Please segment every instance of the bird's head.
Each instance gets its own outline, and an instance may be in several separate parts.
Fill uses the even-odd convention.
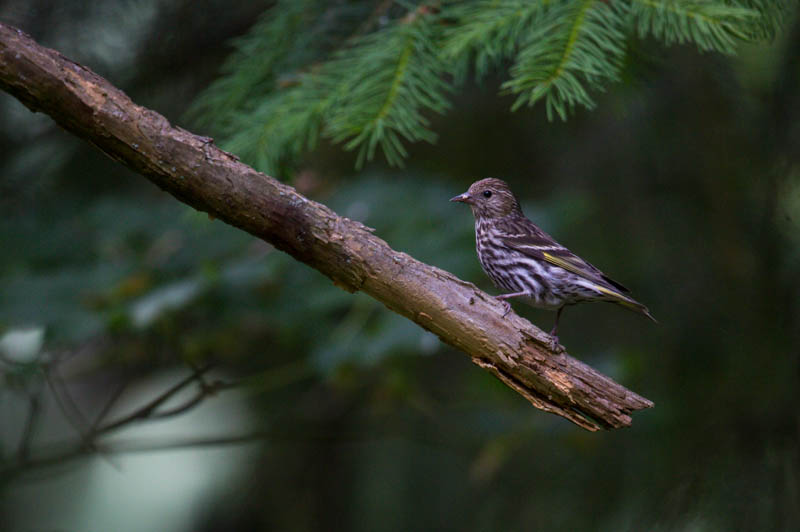
[[[483,218],[499,218],[514,213],[522,214],[519,204],[506,183],[500,179],[492,178],[486,178],[473,183],[465,193],[451,199],[450,201],[461,202],[469,204],[476,219]]]

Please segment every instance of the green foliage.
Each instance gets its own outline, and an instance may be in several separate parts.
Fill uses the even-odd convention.
[[[256,108],[249,113],[237,116],[226,147],[260,169],[275,172],[282,170],[307,149],[312,149],[316,144],[324,115],[332,103],[332,94],[326,91],[319,78],[311,73],[300,76],[295,87],[270,93],[260,100]]]
[[[499,66],[503,60],[513,56],[519,43],[533,30],[545,10],[547,0],[484,0],[480,1],[455,3],[448,8],[447,16],[459,22],[447,28],[442,49],[444,57],[455,64],[454,71],[456,79],[462,81],[466,78],[472,62],[476,76],[480,78],[487,74],[491,68]]]
[[[640,36],[652,35],[668,44],[694,42],[701,50],[734,53],[738,41],[748,39],[748,28],[761,17],[757,11],[741,6],[697,0],[632,0],[631,13]]]
[[[776,35],[777,30],[781,27],[784,20],[790,18],[796,3],[780,0],[740,0],[738,4],[756,11],[759,15],[750,21],[746,31],[751,39],[773,39]]]
[[[223,75],[194,105],[194,114],[216,127],[225,146],[266,172],[285,172],[323,136],[357,153],[357,167],[374,157],[378,146],[391,165],[402,165],[408,142],[436,140],[429,121],[430,113],[443,113],[448,107],[449,80],[460,87],[473,72],[477,78],[511,65],[503,90],[516,95],[513,109],[543,101],[549,120],[557,116],[564,120],[579,106],[591,109],[595,104],[592,94],[619,80],[629,39],[651,37],[665,44],[693,44],[701,50],[733,54],[738,43],[773,38],[789,11],[789,0],[498,0],[451,0],[435,8],[423,3],[358,1],[325,3],[317,0],[281,1],[247,35],[235,43],[236,51],[223,68]]]
[[[413,16],[380,32],[353,39],[351,44],[338,51],[328,63],[296,74],[286,87],[267,94],[250,113],[238,116],[234,121],[228,148],[263,168],[274,171],[282,168],[304,151],[314,147],[321,133],[345,144],[346,149],[359,149],[358,165],[373,157],[378,144],[390,163],[400,165],[406,153],[402,141],[435,140],[435,135],[428,127],[424,111],[444,112],[448,104],[444,96],[448,86],[443,80],[445,65],[434,46],[437,29],[431,17]],[[219,84],[210,94],[227,106],[225,84]]]
[[[339,18],[347,18],[353,14],[341,8],[335,12],[338,17],[322,17],[326,3],[322,0],[281,0],[271,9],[265,12],[248,33],[232,42],[234,51],[222,66],[221,75],[193,104],[192,116],[205,124],[212,122],[226,133],[236,130],[252,111],[259,108],[264,95],[272,92],[276,85],[284,86],[292,83],[292,79],[285,79],[295,70],[316,61],[330,46],[336,46],[340,39],[338,32]]]
[[[428,16],[412,14],[409,18],[381,32],[374,33],[364,38],[354,47],[341,53],[327,68],[326,74],[336,81],[334,93],[337,97],[327,121],[327,132],[335,142],[344,142],[347,149],[359,148],[358,165],[363,164],[364,160],[373,158],[376,146],[380,145],[389,163],[399,165],[406,154],[401,139],[412,141],[422,140],[433,141],[436,135],[429,129],[423,111],[427,110],[441,113],[448,107],[444,96],[448,86],[442,79],[445,72],[445,64],[439,55],[435,41],[438,33],[434,18]]]
[[[624,19],[620,9],[590,0],[579,2],[562,2],[549,6],[526,37],[511,72],[512,78],[502,86],[519,96],[513,106],[514,110],[524,104],[532,105],[540,99],[545,99],[548,118],[552,119],[554,113],[565,120],[569,111],[578,104],[591,108],[595,105],[586,89],[591,86],[602,87],[602,80],[617,80],[625,51]]]

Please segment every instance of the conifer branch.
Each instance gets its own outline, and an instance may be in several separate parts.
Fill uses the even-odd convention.
[[[428,122],[422,113],[425,109],[441,113],[449,106],[443,95],[449,87],[442,79],[445,69],[434,43],[435,26],[430,13],[414,12],[415,16],[406,18],[388,29],[364,38],[353,48],[344,52],[326,67],[327,75],[333,77],[339,72],[347,72],[348,76],[340,82],[347,89],[342,91],[327,121],[327,133],[335,142],[345,142],[345,149],[359,149],[357,166],[374,157],[375,149],[379,144],[390,164],[401,165],[406,152],[401,141],[435,140],[435,134],[427,128]]]
[[[668,44],[681,44],[693,42],[703,51],[717,51],[729,54],[734,53],[737,41],[749,39],[745,29],[759,18],[759,13],[754,10],[739,6],[733,6],[712,2],[693,0],[632,0],[631,15],[635,22],[639,35],[643,37],[650,34]]]
[[[313,25],[316,14],[323,8],[319,0],[280,0],[274,8],[264,13],[247,34],[234,40],[231,44],[234,50],[221,67],[221,76],[209,86],[193,104],[190,115],[200,123],[206,125],[212,122],[229,134],[239,125],[237,119],[254,108],[266,92],[272,92],[281,72],[301,62],[309,61],[315,58],[317,49],[313,45],[320,40],[317,34],[313,40],[306,30],[308,25]]]
[[[595,107],[587,89],[602,89],[604,81],[617,80],[625,50],[625,36],[623,30],[623,4],[613,7],[598,0],[582,0],[578,2],[565,2],[548,6],[535,28],[530,31],[511,71],[512,78],[502,87],[519,96],[511,109],[516,109],[526,104],[532,105],[544,97],[548,118],[558,115],[562,120],[566,120],[568,114],[578,104],[591,108]]]
[[[588,430],[629,426],[632,412],[652,406],[652,402],[642,398],[565,353],[553,350],[550,337],[513,312],[504,317],[504,305],[469,283],[393,249],[360,223],[339,216],[325,206],[303,197],[292,188],[258,172],[214,146],[212,141],[171,125],[162,115],[133,103],[124,93],[90,70],[39,44],[22,32],[0,22],[0,86],[32,110],[49,114],[58,124],[146,178],[181,201],[264,240],[328,276],[337,285],[351,292],[360,290],[439,337],[444,342],[459,349],[541,409],[558,414]]]
[[[737,5],[754,11],[759,14],[755,19],[745,26],[744,30],[750,41],[767,40],[772,40],[782,26],[784,20],[789,20],[794,9],[795,12],[798,8],[797,0],[738,0]]]
[[[603,91],[609,83],[618,81],[628,42],[634,35],[655,37],[667,44],[694,43],[700,50],[733,53],[738,42],[772,38],[791,8],[788,0],[450,0],[435,9],[424,3],[359,0],[332,3],[321,0],[279,0],[249,34],[236,41],[236,50],[223,69],[223,75],[194,106],[193,115],[218,128],[223,145],[263,171],[287,173],[303,153],[313,148],[322,134],[358,153],[356,167],[374,156],[379,147],[390,164],[402,165],[408,142],[436,140],[426,116],[448,110],[451,76],[461,86],[471,71],[479,78],[508,61],[514,61],[503,89],[517,96],[512,110],[544,100],[548,119],[565,118],[577,107],[594,108],[593,92]]]
[[[466,78],[471,62],[474,62],[475,77],[482,78],[490,68],[499,65],[502,60],[513,56],[524,36],[537,22],[548,0],[480,0],[475,2],[464,2],[449,6],[443,13],[443,19],[451,19],[455,22],[446,30],[441,53],[447,61],[454,62],[455,77],[461,82]]]

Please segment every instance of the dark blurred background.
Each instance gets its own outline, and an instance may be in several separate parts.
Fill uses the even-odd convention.
[[[477,265],[469,210],[446,201],[480,177],[502,177],[523,198],[526,214],[567,246],[633,290],[660,321],[658,326],[615,306],[596,304],[570,308],[561,319],[561,339],[570,353],[655,402],[656,408],[636,414],[632,428],[593,434],[536,409],[459,353],[362,294],[352,295],[262,242],[187,207],[5,94],[0,94],[0,481],[0,528],[5,530],[226,531],[297,530],[797,530],[800,526],[800,367],[800,21],[794,19],[772,43],[743,46],[735,58],[641,40],[633,43],[622,82],[611,85],[594,111],[579,110],[568,122],[548,122],[542,106],[510,112],[513,97],[498,96],[502,73],[458,92],[448,114],[433,117],[438,143],[413,145],[403,170],[376,161],[356,172],[353,154],[324,143],[304,160],[291,182],[302,192],[371,227],[392,246],[496,293]],[[199,134],[210,134],[185,117],[188,105],[216,76],[231,39],[244,33],[272,2],[114,0],[95,2],[0,1],[0,18],[109,79],[140,104]],[[119,419],[208,363],[208,381],[227,383],[181,415],[124,427],[93,447],[79,443],[95,419]],[[514,305],[517,311],[548,331],[554,314]],[[189,387],[168,403],[179,406],[192,398]]]

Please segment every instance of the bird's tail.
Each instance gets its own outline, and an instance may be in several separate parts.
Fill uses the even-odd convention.
[[[618,304],[633,311],[640,313],[656,323],[659,323],[651,314],[649,310],[646,306],[623,294],[615,290],[613,290],[607,287],[597,285],[596,287],[599,291],[608,296],[607,300]]]
[[[629,298],[624,299],[619,299],[614,301],[624,307],[634,311],[642,314],[657,324],[658,322],[651,314],[648,308],[644,305],[636,301]]]

